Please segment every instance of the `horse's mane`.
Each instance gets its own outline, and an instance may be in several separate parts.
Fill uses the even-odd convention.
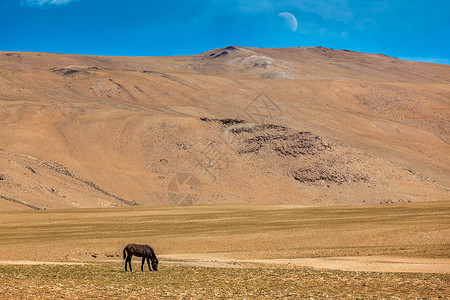
[[[156,256],[153,249],[150,246],[149,249],[145,249],[144,251],[146,255],[147,255],[152,259],[156,258]]]

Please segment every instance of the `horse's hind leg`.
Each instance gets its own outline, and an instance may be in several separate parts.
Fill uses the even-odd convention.
[[[152,271],[151,267],[150,266],[149,258],[147,256],[147,262],[149,270]]]
[[[127,256],[125,264],[125,268],[127,272],[127,263],[128,263],[130,270],[131,271],[132,271],[131,260],[132,256],[130,255],[131,256]]]
[[[129,271],[127,269],[128,259],[129,261],[129,256],[127,256],[125,260],[125,271]]]
[[[141,271],[143,271],[143,267],[145,262],[145,257],[143,257],[142,260]]]
[[[132,271],[132,263],[131,265],[132,260],[132,256],[130,256],[129,263],[130,270]]]

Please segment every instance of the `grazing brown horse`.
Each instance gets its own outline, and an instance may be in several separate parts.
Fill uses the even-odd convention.
[[[123,251],[123,258],[127,260],[125,260],[125,271],[127,271],[127,264],[129,264],[130,270],[132,272],[131,260],[133,255],[138,257],[142,257],[141,271],[143,271],[143,267],[146,259],[147,259],[147,263],[150,271],[152,271],[150,265],[149,260],[151,260],[151,265],[154,271],[157,271],[158,267],[158,260],[151,246],[146,245],[142,245],[136,244],[131,243],[126,246]]]

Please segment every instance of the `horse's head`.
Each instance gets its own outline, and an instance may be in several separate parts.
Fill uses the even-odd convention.
[[[159,270],[158,269],[158,260],[155,255],[154,258],[151,259],[152,269],[155,271]]]

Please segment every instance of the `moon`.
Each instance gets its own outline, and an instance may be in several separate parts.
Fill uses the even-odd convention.
[[[297,20],[293,14],[287,12],[283,12],[277,15],[281,17],[282,17],[291,30],[294,32],[297,30],[297,26],[298,26]]]

